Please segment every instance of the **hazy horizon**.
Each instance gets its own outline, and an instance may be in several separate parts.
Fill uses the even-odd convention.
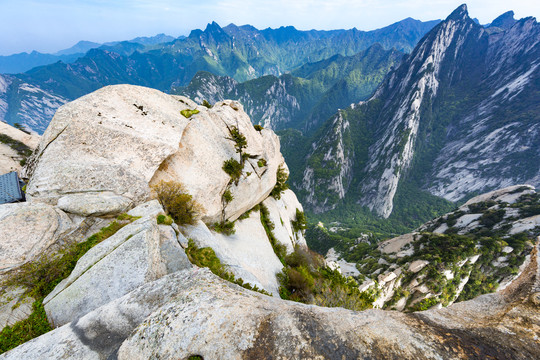
[[[118,0],[114,1],[98,0],[83,0],[79,1],[65,0],[0,0],[0,4],[4,18],[0,25],[0,55],[10,55],[15,53],[37,51],[45,53],[53,53],[70,47],[83,40],[100,43],[132,39],[141,36],[152,36],[162,33],[176,37],[189,34],[192,29],[204,29],[209,22],[216,21],[221,27],[233,23],[237,25],[252,25],[259,29],[293,26],[300,30],[326,30],[355,28],[367,31],[387,26],[409,17],[423,21],[444,19],[464,1],[434,0],[428,2],[423,0],[337,0],[333,2],[318,0],[281,0],[262,4],[253,0],[189,0],[185,1],[161,0]],[[478,19],[483,24],[488,23],[506,11],[513,10],[517,19],[529,16],[540,17],[540,3],[536,0],[516,0],[510,6],[503,0],[475,0],[467,2],[470,16]]]

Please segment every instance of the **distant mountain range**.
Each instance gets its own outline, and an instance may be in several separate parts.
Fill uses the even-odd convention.
[[[0,73],[7,74],[16,74],[25,72],[35,67],[47,65],[60,61],[66,63],[70,63],[83,56],[91,49],[102,47],[107,48],[118,44],[119,42],[98,43],[87,41],[80,41],[76,44],[68,49],[61,50],[53,54],[43,53],[35,51],[28,53],[24,52],[7,56],[0,56]],[[139,44],[145,46],[149,46],[172,41],[177,39],[171,36],[163,34],[159,34],[152,37],[138,37],[126,42]]]
[[[355,29],[326,31],[300,31],[292,27],[259,30],[249,25],[239,26],[231,24],[223,28],[215,23],[208,24],[205,30],[193,30],[187,38],[175,40],[171,42],[151,45],[144,45],[148,40],[121,42],[90,49],[85,55],[68,64],[59,62],[35,68],[23,74],[1,76],[4,86],[0,90],[0,118],[9,123],[19,123],[29,129],[39,133],[44,131],[56,108],[64,102],[74,99],[109,84],[126,83],[147,86],[166,91],[187,85],[198,71],[206,71],[219,76],[228,76],[241,83],[266,75],[280,76],[307,64],[326,60],[337,55],[348,57],[355,55],[379,42],[386,51],[393,48],[409,52],[424,34],[439,21],[420,22],[409,18],[381,29],[366,32]],[[80,44],[79,48],[83,47],[90,44]]]
[[[208,72],[198,72],[187,87],[174,89],[173,92],[187,96],[200,103],[204,100],[214,103],[226,99],[239,100],[254,123],[277,130],[291,128],[306,130],[315,129],[338,109],[347,107],[351,104],[369,97],[392,68],[400,63],[403,53],[396,50],[385,50],[378,43],[352,56],[335,55],[327,59],[312,63],[308,63],[282,76],[268,75],[241,83],[227,76],[217,76]]]

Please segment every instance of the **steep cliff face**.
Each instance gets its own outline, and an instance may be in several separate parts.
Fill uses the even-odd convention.
[[[415,187],[452,201],[460,200],[469,194],[518,183],[539,184],[540,174],[537,139],[540,123],[538,102],[534,100],[539,88],[540,25],[532,18],[504,22],[504,27],[484,28],[469,18],[465,4],[427,34],[403,63],[385,79],[370,101],[345,110],[351,120],[351,127],[367,129],[354,134],[351,147],[357,149],[360,143],[367,143],[367,149],[353,152],[358,160],[353,162],[353,177],[359,180],[349,187],[347,197],[367,207],[385,219],[392,213],[396,194],[401,183],[407,182]]]
[[[350,124],[348,120],[344,118],[340,111],[323,130],[323,134],[318,142],[311,144],[312,152],[308,155],[309,161],[303,173],[302,183],[294,184],[299,188],[305,191],[305,199],[311,206],[314,211],[320,213],[334,208],[339,200],[343,199],[349,187],[352,180],[352,167],[355,160],[353,150],[347,146],[350,142]]]
[[[392,74],[373,97],[384,99],[388,105],[384,106],[377,122],[378,129],[375,133],[377,140],[369,149],[369,156],[371,160],[367,165],[365,171],[367,175],[362,182],[360,202],[383,217],[388,217],[391,213],[398,184],[405,171],[409,169],[414,155],[422,115],[422,107],[431,99],[436,97],[440,80],[449,75],[441,72],[441,68],[448,64],[453,69],[459,68],[457,58],[467,57],[465,39],[477,38],[481,29],[467,16],[466,8],[460,7],[443,22],[427,35],[397,72]],[[388,98],[393,100],[388,103]]]

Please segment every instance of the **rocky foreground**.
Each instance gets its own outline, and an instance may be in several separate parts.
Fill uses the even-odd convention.
[[[535,358],[540,352],[540,273],[537,244],[532,248],[526,268],[502,292],[486,295],[445,308],[407,314],[395,311],[369,310],[360,312],[302,304],[279,299],[280,285],[276,276],[284,269],[282,252],[290,254],[306,246],[299,223],[302,208],[293,192],[281,186],[287,169],[279,150],[279,140],[271,130],[254,128],[238,102],[224,101],[207,108],[182,98],[135,86],[122,85],[106,87],[60,108],[26,167],[28,202],[0,206],[0,275],[5,282],[1,290],[0,312],[1,326],[17,326],[17,321],[42,315],[52,330],[1,355],[0,359],[190,359],[268,359],[445,358]],[[179,226],[167,218],[163,204],[154,199],[153,188],[163,181],[178,181],[200,206],[198,220]],[[89,247],[61,277],[33,285],[16,281],[31,264],[54,264],[64,258],[53,255],[75,245]],[[191,263],[196,249],[211,249],[231,274],[220,277]],[[240,168],[227,173],[226,164],[238,163]],[[222,231],[230,225],[235,231]]]

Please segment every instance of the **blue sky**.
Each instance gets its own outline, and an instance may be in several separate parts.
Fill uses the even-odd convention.
[[[80,40],[100,42],[130,39],[139,36],[147,36],[163,33],[175,36],[187,35],[191,29],[204,28],[208,22],[215,21],[224,26],[230,23],[239,25],[250,24],[258,28],[292,25],[300,29],[335,29],[355,27],[362,30],[376,29],[408,17],[422,20],[443,19],[464,1],[442,0],[280,0],[265,1],[243,0],[70,0],[0,0],[0,56],[25,51],[54,52],[71,46]],[[467,2],[470,15],[479,19],[481,23],[487,23],[507,10],[514,10],[517,18],[532,16],[540,18],[540,0],[515,0],[510,3],[506,0],[472,0]]]

